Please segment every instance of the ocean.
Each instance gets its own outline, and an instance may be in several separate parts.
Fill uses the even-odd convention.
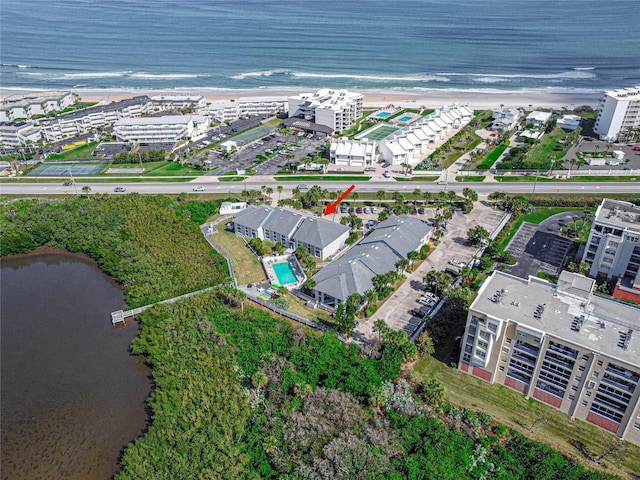
[[[632,0],[446,0],[355,0],[348,2],[317,0],[310,3],[290,0],[113,0],[106,2],[87,0],[3,0],[0,12],[0,86],[9,89],[199,90],[327,87],[360,89],[539,90],[550,92],[600,92],[604,89],[633,86],[640,83],[640,11]]]

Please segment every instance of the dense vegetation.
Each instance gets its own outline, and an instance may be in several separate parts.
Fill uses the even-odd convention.
[[[574,464],[547,447],[510,432],[482,414],[438,404],[443,396],[437,381],[423,384],[414,392],[406,380],[397,381],[402,363],[416,356],[415,347],[409,351],[405,332],[381,331],[382,346],[378,360],[361,355],[355,346],[342,343],[335,334],[324,334],[277,319],[265,311],[248,306],[240,293],[226,286],[173,304],[156,306],[140,315],[140,334],[131,347],[135,353],[145,354],[153,370],[155,388],[149,399],[153,420],[146,434],[127,447],[118,479],[229,478],[381,479],[482,478],[603,479],[609,477]],[[42,244],[90,254],[103,268],[126,285],[128,298],[142,303],[224,281],[226,267],[203,240],[197,225],[215,210],[215,204],[188,202],[183,198],[126,196],[67,199],[57,203],[27,201],[10,204],[2,213],[2,254],[26,252]]]
[[[129,152],[123,152],[116,155],[112,161],[113,164],[145,163],[161,161],[166,159],[166,152],[162,149],[160,150],[155,150],[141,151],[133,153]]]
[[[4,255],[29,252],[41,245],[62,248],[72,252],[83,252],[97,260],[100,267],[125,286],[126,299],[130,307],[143,305],[218,284],[225,279],[224,259],[207,245],[196,224],[204,221],[218,205],[214,203],[187,202],[183,199],[172,200],[166,197],[133,195],[123,196],[106,196],[76,197],[53,203],[38,200],[17,202],[4,207],[1,225],[0,252]]]

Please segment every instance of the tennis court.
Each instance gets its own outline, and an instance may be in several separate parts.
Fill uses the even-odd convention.
[[[59,163],[51,164],[43,164],[37,167],[33,170],[26,176],[55,176],[59,177],[78,176],[96,176],[101,174],[108,165],[105,161],[100,163],[63,164]]]
[[[274,127],[270,127],[262,125],[255,128],[239,134],[230,137],[226,140],[231,140],[237,143],[238,146],[243,146],[254,141],[271,134],[275,129]]]
[[[399,128],[386,124],[378,124],[362,132],[355,137],[356,140],[364,139],[368,139],[376,141],[381,140],[387,137],[395,132],[399,130]]]

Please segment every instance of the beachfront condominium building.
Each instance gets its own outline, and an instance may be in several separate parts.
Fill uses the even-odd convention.
[[[0,122],[12,122],[18,119],[28,119],[34,116],[44,115],[56,111],[61,111],[73,104],[77,100],[73,93],[66,91],[56,92],[37,92],[20,95],[12,95],[5,98],[0,106]]]
[[[207,105],[207,112],[217,122],[234,121],[243,116],[259,116],[272,117],[286,110],[287,104],[286,99],[267,99],[259,97],[241,97],[236,100],[214,101]]]
[[[359,140],[351,139],[345,137],[332,141],[330,147],[330,162],[336,165],[342,165],[356,167],[364,167],[371,164],[377,160],[377,142],[369,139],[363,139]]]
[[[337,133],[349,129],[362,114],[363,110],[363,94],[341,90],[321,89],[314,93],[302,93],[288,98],[288,107],[289,117],[298,117],[330,128]]]
[[[583,260],[590,264],[590,277],[601,276],[618,280],[614,293],[615,297],[640,302],[640,207],[628,202],[608,199],[604,199],[596,211],[583,256]]]
[[[231,229],[237,235],[247,238],[258,238],[275,243],[279,242],[289,249],[294,250],[301,246],[305,247],[312,256],[324,260],[334,254],[344,246],[350,232],[350,227],[327,220],[304,214],[297,211],[281,208],[276,208],[265,205],[247,207],[235,215],[233,221],[229,223],[227,228]]]
[[[187,139],[196,140],[204,136],[209,126],[209,118],[205,116],[191,115],[166,115],[168,116],[154,117],[126,118],[117,121],[112,130],[118,141],[144,143],[174,143],[178,141]]]
[[[600,139],[610,141],[617,141],[625,137],[626,133],[640,128],[640,85],[631,88],[608,91],[605,92],[600,104],[599,111],[594,128],[594,132],[598,135]]]
[[[640,307],[592,293],[596,280],[563,270],[556,285],[535,277],[523,279],[496,270],[483,284],[469,310],[462,345],[459,369],[491,383],[499,383],[556,408],[576,418],[595,424],[640,446]]]
[[[17,147],[29,145],[36,145],[39,140],[41,140],[41,130],[39,126],[33,124],[33,122],[19,122],[17,123],[0,123],[0,146],[7,147]]]
[[[39,124],[42,128],[42,135],[46,140],[56,142],[66,137],[89,132],[114,123],[120,119],[139,116],[151,111],[151,102],[149,96],[143,95],[103,104],[57,116],[38,120]]]
[[[206,99],[200,95],[158,95],[150,98],[154,111],[179,110],[187,110],[191,113],[206,113],[204,110],[207,104]]]

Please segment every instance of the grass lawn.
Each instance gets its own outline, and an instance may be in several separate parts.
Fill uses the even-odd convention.
[[[579,175],[579,176],[574,175],[569,178],[560,179],[543,176],[537,176],[537,182],[618,182],[631,182],[640,181],[640,177],[628,175],[614,176]],[[495,179],[500,182],[535,182],[536,175],[509,175],[505,176],[495,176]]]
[[[146,174],[152,171],[168,164],[168,161],[162,159],[161,161],[142,163],[142,165],[139,163],[129,163],[117,164],[111,163],[105,172],[110,168],[117,169],[135,169],[144,168]],[[129,173],[120,174],[114,173],[109,174],[105,173],[102,175],[129,175]],[[140,175],[132,172],[130,175]]]
[[[264,125],[270,127],[280,127],[282,124],[283,123],[281,119],[277,118],[272,118],[268,120],[261,123]]]
[[[539,142],[533,146],[526,156],[526,163],[529,168],[536,168],[536,166],[543,166],[540,168],[548,168],[550,155],[558,161],[565,155],[566,151],[570,146],[560,146],[563,148],[557,149],[558,141],[565,140],[568,135],[569,134],[560,128],[556,128],[551,133],[543,135]]]
[[[475,176],[457,176],[456,175],[455,180],[459,182],[483,182],[486,177],[481,175],[477,175]]]
[[[482,162],[476,166],[476,169],[481,170],[486,170],[490,169],[500,156],[506,149],[506,146],[497,146],[490,152],[486,156]]]
[[[96,157],[92,157],[92,153],[94,149],[98,142],[91,142],[59,154],[54,153],[49,155],[47,159],[54,160],[64,160],[100,158],[103,156],[98,154]]]
[[[419,176],[403,177],[399,177],[393,176],[394,180],[402,182],[413,182],[418,181],[431,182],[436,181],[439,177],[439,175],[433,176],[425,176],[421,175]]]
[[[330,325],[336,323],[329,313],[320,309],[314,309],[307,307],[304,301],[288,292],[284,297],[289,301],[289,307],[287,310],[291,312],[304,317],[308,319]]]
[[[175,162],[171,162],[165,161],[160,163],[162,164],[156,168],[145,173],[146,175],[153,176],[166,176],[201,175],[204,171],[196,169],[192,166],[184,166]]]
[[[574,211],[581,211],[581,209],[576,207],[563,207],[547,208],[537,207],[534,211],[528,214],[521,215],[513,224],[510,228],[506,236],[500,240],[501,249],[505,249],[524,221],[535,224],[538,224],[552,216],[560,213]]]
[[[278,175],[273,178],[277,181],[307,181],[311,182],[320,181],[368,181],[372,177],[359,174],[357,175],[345,175],[331,174],[329,175]]]
[[[613,434],[588,423],[578,420],[571,420],[570,416],[533,399],[526,399],[524,395],[501,385],[492,385],[472,376],[446,366],[432,357],[422,357],[415,365],[411,377],[416,383],[436,378],[445,388],[445,401],[452,404],[488,413],[497,421],[531,438],[551,446],[566,455],[586,464],[580,452],[569,443],[573,440],[577,440],[585,444],[590,451],[599,455],[618,439]],[[602,465],[607,472],[631,478],[630,472],[640,472],[640,447],[627,443],[626,451],[615,461],[603,460]],[[540,417],[545,419],[529,432],[529,428]]]
[[[219,182],[237,182],[244,181],[244,180],[249,177],[243,176],[220,176],[218,179]]]
[[[260,262],[257,258],[246,245],[245,241],[240,237],[231,232],[225,230],[226,226],[231,220],[221,223],[216,226],[218,233],[210,235],[214,242],[231,258],[235,274],[238,280],[239,284],[243,284],[261,282],[266,282],[267,278]]]

